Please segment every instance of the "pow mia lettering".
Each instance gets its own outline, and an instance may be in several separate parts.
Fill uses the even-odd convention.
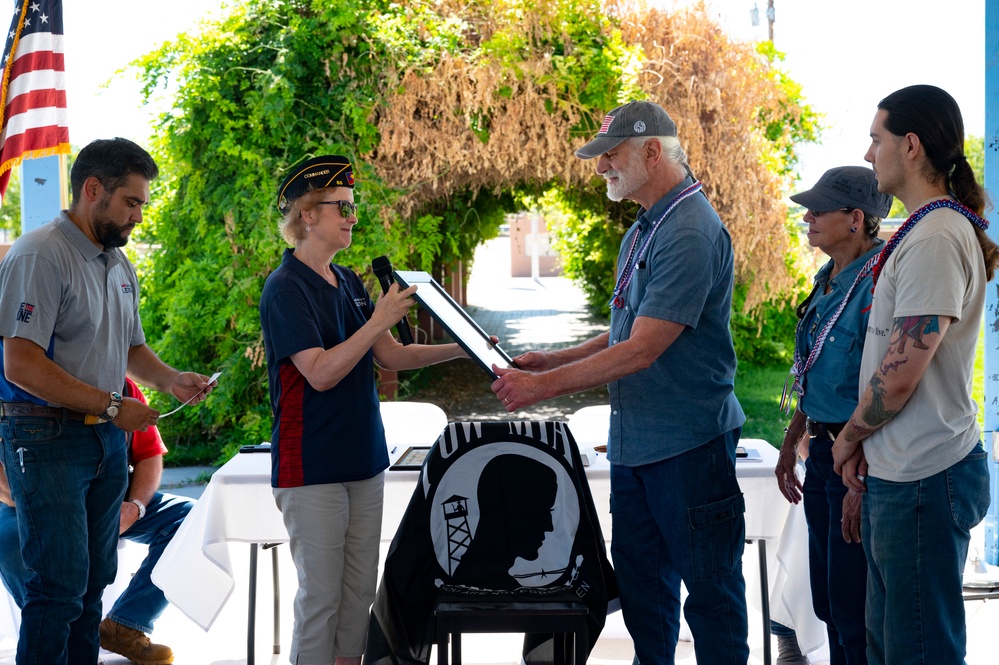
[[[30,319],[34,312],[35,305],[21,301],[16,317],[16,321],[26,323],[30,323]]]

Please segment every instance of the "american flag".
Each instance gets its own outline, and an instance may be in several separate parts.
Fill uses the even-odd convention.
[[[20,164],[23,159],[70,153],[65,85],[64,44],[62,0],[14,0],[14,11],[3,52],[3,75],[0,93],[0,198],[5,194],[12,169]]]
[[[609,114],[605,117],[598,134],[604,134],[608,131],[610,126],[612,122],[616,116]]]

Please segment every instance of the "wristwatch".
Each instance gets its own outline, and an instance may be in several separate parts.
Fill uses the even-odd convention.
[[[110,392],[110,404],[105,410],[102,416],[105,421],[112,421],[116,418],[120,411],[123,399],[121,394],[117,392]]]
[[[144,504],[138,499],[132,499],[130,502],[136,505],[139,511],[137,520],[141,519],[145,516],[146,508]]]

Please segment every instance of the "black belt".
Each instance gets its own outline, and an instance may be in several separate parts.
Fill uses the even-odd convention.
[[[807,419],[806,422],[806,427],[808,434],[812,437],[817,437],[821,436],[835,441],[835,439],[846,424],[845,422],[841,423],[823,423]]]
[[[0,402],[0,417],[36,417],[77,421],[90,425],[105,421],[100,417],[64,408],[44,406],[28,402]]]

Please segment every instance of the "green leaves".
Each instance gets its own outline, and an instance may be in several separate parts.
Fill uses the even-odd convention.
[[[279,233],[275,191],[284,171],[304,157],[333,152],[346,155],[354,162],[359,218],[351,246],[335,259],[364,275],[373,256],[388,255],[395,265],[441,273],[445,266],[468,265],[478,243],[495,235],[505,216],[523,200],[547,213],[568,274],[582,284],[594,306],[606,310],[619,240],[633,219],[633,205],[609,203],[593,174],[593,163],[576,160],[571,151],[594,133],[608,110],[630,99],[648,98],[666,105],[682,129],[684,143],[711,196],[732,231],[740,274],[747,283],[747,302],[755,305],[792,284],[783,261],[783,209],[777,194],[795,159],[795,144],[815,137],[816,120],[796,87],[765,58],[725,41],[702,9],[675,16],[653,8],[636,17],[630,4],[592,0],[245,0],[229,3],[229,15],[169,43],[136,62],[147,99],[170,98],[173,106],[159,118],[152,149],[162,170],[140,238],[153,248],[141,261],[143,318],[150,343],[170,365],[207,372],[225,368],[219,392],[197,409],[186,409],[163,425],[168,438],[199,452],[206,440],[222,452],[270,438],[270,419],[257,304],[264,280],[279,263],[285,245]]]

